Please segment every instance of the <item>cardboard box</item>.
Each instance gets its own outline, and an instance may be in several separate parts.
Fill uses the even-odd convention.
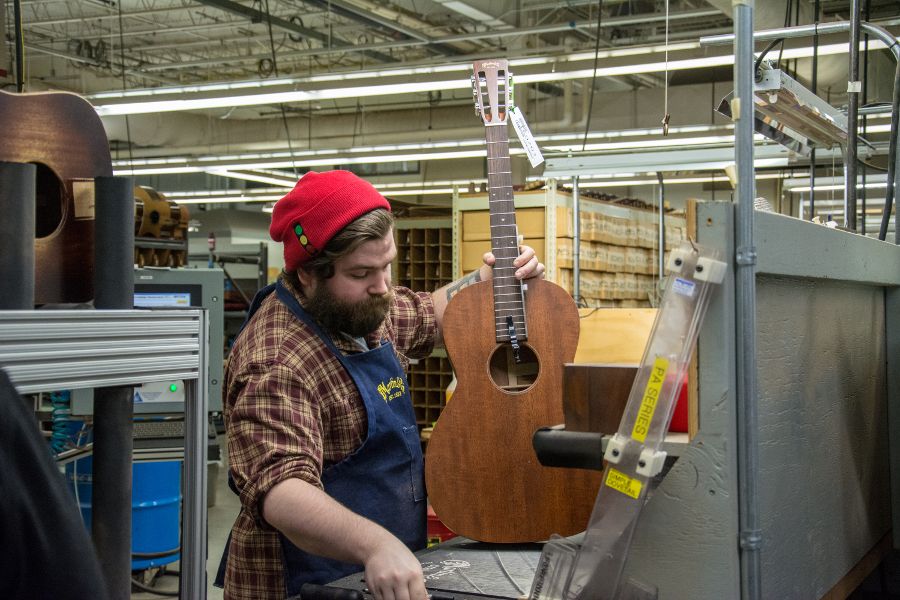
[[[545,210],[542,206],[528,208],[516,209],[515,216],[519,234],[528,239],[545,238]],[[479,210],[475,211],[462,211],[462,241],[477,241],[490,240],[490,223],[488,210]],[[574,233],[574,225],[572,219],[572,211],[563,207],[556,207],[557,214],[556,237],[572,237]]]
[[[491,251],[491,244],[490,240],[484,240],[482,241],[464,241],[460,246],[460,266],[463,272],[456,275],[459,276],[469,273],[479,268],[483,263],[482,257],[484,253]],[[532,247],[541,261],[546,263],[545,252],[545,241],[543,238],[535,239],[526,239],[522,243]]]

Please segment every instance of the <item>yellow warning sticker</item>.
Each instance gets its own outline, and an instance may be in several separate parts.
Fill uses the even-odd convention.
[[[613,468],[608,466],[606,480],[605,482],[607,486],[628,496],[634,499],[638,498],[642,488],[642,484],[639,480],[630,478],[626,475]]]
[[[645,442],[658,402],[661,390],[669,364],[668,359],[657,356],[652,367],[649,378],[633,428],[632,437],[641,443]]]

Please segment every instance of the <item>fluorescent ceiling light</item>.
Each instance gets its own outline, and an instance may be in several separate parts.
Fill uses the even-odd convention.
[[[280,177],[274,177],[263,174],[251,172],[217,168],[215,169],[208,169],[207,172],[214,175],[263,183],[268,183],[288,189],[293,188],[296,183],[297,177],[290,180]]]
[[[597,181],[579,177],[579,188],[606,188],[625,187],[658,186],[659,182],[657,178],[641,179],[617,179]],[[679,184],[690,184],[716,182],[729,182],[726,176],[715,175],[715,176],[682,177],[664,178],[664,185]],[[756,180],[780,179],[785,176],[779,173],[761,173],[756,176]],[[562,180],[568,178],[559,178]]]
[[[351,98],[465,89],[471,89],[468,78],[459,77],[445,80],[379,84],[311,90],[298,90],[208,98],[181,99],[98,105],[94,107],[100,116],[108,116],[233,107]],[[730,65],[735,61],[732,54],[688,59],[650,62],[591,69],[564,70],[556,68],[556,60],[552,59],[554,67],[550,72],[517,75],[514,80],[519,83],[537,83],[590,78],[595,75],[600,77],[662,72]],[[821,45],[818,51],[820,56],[848,52],[848,43]],[[781,54],[784,59],[802,58],[812,56],[812,47],[788,49]],[[869,50],[874,50],[885,46],[878,40],[870,40]],[[457,65],[461,69],[470,70],[470,65]],[[368,76],[377,76],[372,72],[368,72]]]
[[[489,14],[482,11],[467,3],[460,0],[433,0],[434,2],[471,19],[477,22],[487,24],[493,27],[511,29],[511,25]]]
[[[203,190],[195,191],[168,191],[160,192],[164,197],[177,202],[179,198],[209,197],[266,195],[279,194],[283,195],[285,191],[281,188],[254,188],[250,189]]]
[[[452,194],[455,189],[451,187],[447,188],[426,188],[406,190],[407,189],[397,190],[387,190],[381,189],[377,186],[375,186],[381,193],[387,196],[402,196],[423,195]]]
[[[174,200],[177,204],[200,204],[223,203],[243,203],[270,202],[279,200],[284,194],[271,195],[245,195],[225,196],[191,197]]]
[[[718,170],[734,164],[734,147],[699,149],[671,149],[666,151],[580,156],[547,159],[543,177],[562,177],[566,176],[612,174],[623,172],[657,172]],[[788,166],[789,152],[777,146],[759,146],[754,151],[754,163],[757,168],[765,167]]]
[[[84,95],[89,101],[122,98],[150,97],[189,93],[204,93],[237,90],[247,90],[283,86],[300,86],[305,84],[370,79],[381,79],[400,76],[404,77],[448,73],[459,73],[468,74],[471,70],[471,63],[456,63],[448,65],[386,68],[375,70],[361,70],[315,75],[306,77],[240,81],[122,90],[113,90]],[[663,44],[636,46],[600,50],[597,54],[597,59],[603,59],[699,49],[700,43],[696,42],[672,43],[667,47]],[[508,62],[512,68],[544,64],[553,64],[594,60],[595,52],[580,52],[556,56],[528,57],[512,59]]]
[[[693,147],[707,145],[734,144],[734,135],[727,136],[703,136],[691,138],[667,138],[648,140],[641,140],[625,142],[599,143],[584,145],[584,151],[594,151],[625,150],[643,148],[647,148],[689,146]],[[582,150],[580,142],[572,146],[562,146],[552,145],[542,148],[546,151],[569,152]]]
[[[113,166],[117,169],[131,167],[182,166],[192,162],[202,163],[209,162],[220,163],[214,167],[230,162],[243,161],[250,164],[273,162],[277,159],[291,160],[305,157],[324,156],[331,157],[336,163],[344,160],[341,156],[348,153],[373,153],[377,152],[426,150],[453,147],[483,147],[485,143],[483,138],[450,142],[428,142],[332,149],[305,150],[285,151],[259,152],[225,155],[212,155],[193,158],[187,157],[169,157],[129,160],[113,160]],[[661,128],[632,129],[589,133],[586,139],[593,140],[656,135],[661,140],[665,139],[660,136]],[[693,133],[724,132],[733,130],[733,123],[722,125],[691,125],[670,128],[670,135]],[[584,137],[583,133],[566,133],[562,134],[539,134],[534,136],[538,143],[566,141],[571,140],[582,141]],[[268,171],[272,176],[288,178],[290,174],[286,172]],[[256,172],[267,173],[267,169],[253,168]]]
[[[259,105],[329,100],[344,98],[351,98],[458,89],[468,89],[471,85],[468,80],[453,80],[447,81],[407,83],[305,91],[301,90],[247,95],[192,99],[150,101],[96,106],[95,109],[100,116],[110,116],[207,109],[214,108],[228,108]]]
[[[817,177],[815,188],[817,192],[822,191],[845,190],[846,186],[842,177]],[[879,189],[887,187],[887,178],[886,174],[873,174],[867,176],[865,186],[861,177],[857,179],[857,189]],[[811,191],[810,181],[807,177],[806,179],[789,179],[784,182],[784,190],[793,193],[807,193]]]

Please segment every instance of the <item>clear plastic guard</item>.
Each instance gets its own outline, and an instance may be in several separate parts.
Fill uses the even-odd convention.
[[[542,579],[555,585],[534,586],[528,600],[611,600],[615,598],[655,598],[655,590],[641,594],[650,589],[631,579],[623,586],[620,581],[635,525],[655,475],[659,472],[665,456],[658,451],[668,429],[677,396],[683,382],[709,300],[710,291],[723,280],[727,267],[714,250],[703,248],[692,242],[686,242],[672,250],[667,266],[668,275],[659,309],[617,433],[610,443],[605,456],[607,462],[601,485],[583,541],[565,575],[544,573]],[[565,568],[568,563],[562,559],[560,545],[552,541],[545,546],[541,566],[548,568]]]
[[[578,550],[578,545],[567,538],[554,534],[544,546],[540,559],[535,571],[535,575],[529,596],[530,600],[538,598],[560,600],[565,592],[565,587],[570,573],[574,565]]]

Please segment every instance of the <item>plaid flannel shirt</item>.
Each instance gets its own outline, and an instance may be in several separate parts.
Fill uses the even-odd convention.
[[[261,517],[261,500],[276,483],[295,477],[321,488],[322,470],[340,461],[361,445],[367,434],[366,410],[352,379],[322,340],[306,325],[297,319],[273,293],[265,301],[232,347],[225,372],[224,401],[231,475],[240,494],[241,510],[232,531],[225,582],[225,599],[281,599],[286,593],[279,536]],[[429,294],[413,292],[406,288],[394,287],[395,300],[382,326],[367,338],[370,348],[385,338],[393,343],[404,370],[411,359],[426,357],[433,350],[436,328],[433,304]],[[362,350],[356,343],[338,336],[331,339],[345,355]],[[289,290],[302,301],[302,296],[283,279]]]

